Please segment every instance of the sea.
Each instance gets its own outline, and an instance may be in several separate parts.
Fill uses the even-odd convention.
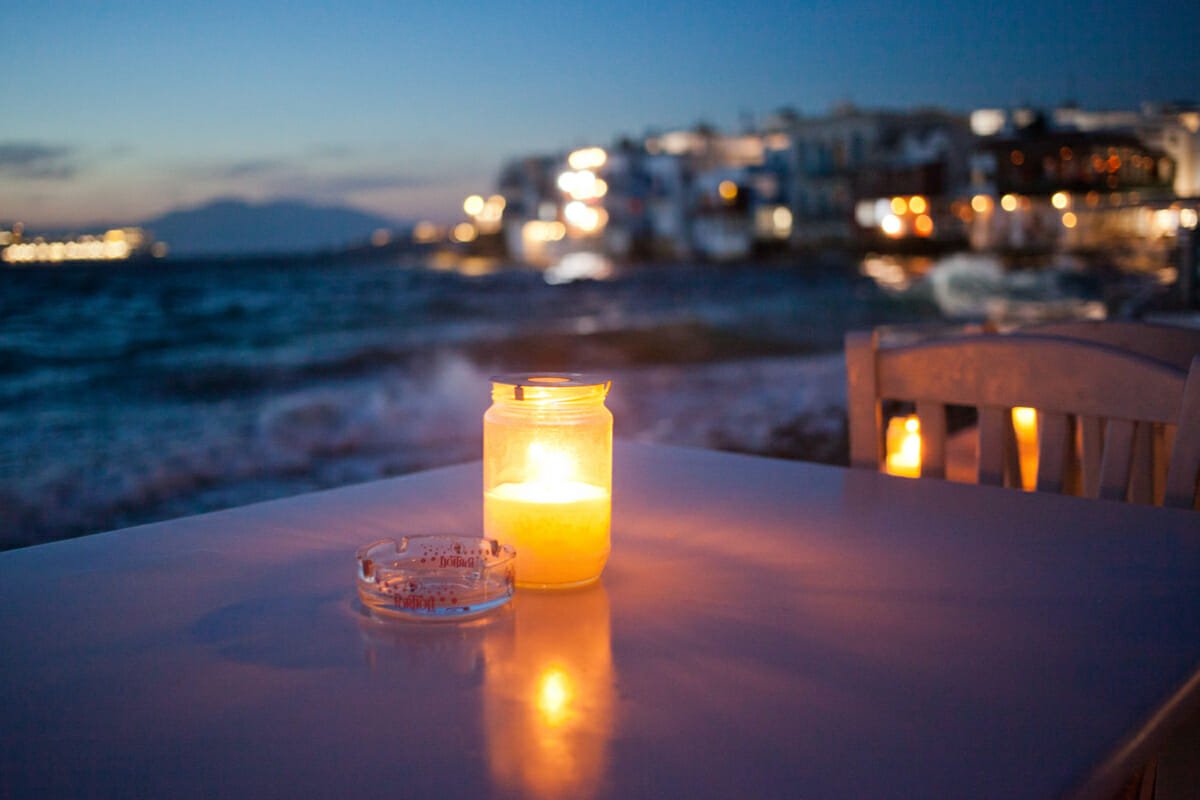
[[[845,463],[843,336],[848,330],[1116,314],[1159,284],[1154,274],[1098,273],[1093,267],[1065,261],[1015,269],[993,257],[961,254],[936,258],[814,253],[720,265],[689,262],[620,265],[593,254],[576,253],[545,269],[448,254],[409,254],[376,259],[234,259],[0,269],[0,549],[18,547],[478,459],[481,453],[481,417],[489,402],[489,375],[526,370],[599,372],[614,381],[609,401],[619,438]]]

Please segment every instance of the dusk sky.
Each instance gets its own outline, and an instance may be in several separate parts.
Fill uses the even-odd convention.
[[[844,99],[868,107],[928,104],[959,110],[1026,103],[1053,105],[1069,97],[1090,108],[1130,108],[1145,100],[1200,99],[1200,2],[1016,3],[970,0],[954,3],[697,3],[618,0],[602,4],[531,2],[512,4],[316,2],[88,3],[42,1],[7,5],[0,43],[0,87],[6,102],[0,129],[0,221],[24,220],[29,226],[80,225],[95,221],[129,222],[220,196],[301,198],[324,203],[345,203],[393,218],[452,218],[466,193],[492,190],[499,165],[508,157],[612,140],[614,136],[706,122],[733,129],[744,112],[760,117],[784,105],[815,114]]]

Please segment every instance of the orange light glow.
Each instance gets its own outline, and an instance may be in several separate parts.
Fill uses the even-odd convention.
[[[733,181],[727,180],[722,180],[718,187],[718,192],[721,198],[728,203],[734,202],[738,195],[738,187]]]
[[[907,213],[908,209],[907,201],[902,197],[893,197],[890,202],[890,206],[893,214],[900,215]]]
[[[983,214],[991,212],[993,208],[993,202],[990,196],[981,194],[977,194],[972,197],[971,202],[971,208],[977,213]]]
[[[930,216],[926,214],[921,214],[914,220],[914,230],[917,235],[921,237],[928,237],[932,235],[934,227],[933,222]]]
[[[1066,192],[1058,191],[1051,196],[1051,202],[1054,208],[1061,210],[1066,209],[1070,202],[1070,197]]]
[[[1038,451],[1037,446],[1038,436],[1037,413],[1035,409],[1028,407],[1014,407],[1011,412],[1012,420],[1017,441],[1020,467],[1022,488],[1026,491],[1032,491],[1036,486],[1036,478],[1038,462]]]
[[[908,209],[914,214],[924,214],[928,209],[928,205],[924,197],[918,195],[911,197],[908,201]]]
[[[1018,150],[1013,150],[1010,154],[1011,163],[1015,166],[1020,166],[1024,164],[1025,158],[1024,154]]]
[[[452,233],[452,238],[456,241],[462,243],[469,243],[475,240],[478,234],[475,226],[467,222],[462,222],[455,226]]]
[[[889,421],[886,433],[886,447],[885,470],[887,474],[913,478],[920,477],[921,465],[921,440],[919,430],[919,420],[914,414],[906,417],[892,417]]]
[[[1018,200],[1016,196],[1012,194],[1005,194],[1001,199],[1001,206],[1005,211],[1010,212],[1015,211],[1018,205]]]
[[[1072,212],[1068,212],[1063,213],[1061,220],[1063,226],[1068,229],[1072,229],[1076,227],[1078,221],[1076,215]]]

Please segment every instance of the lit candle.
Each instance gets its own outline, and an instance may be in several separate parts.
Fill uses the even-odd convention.
[[[518,552],[517,585],[577,585],[596,579],[603,569],[609,553],[611,496],[607,488],[573,479],[575,472],[569,456],[535,442],[528,447],[527,461],[531,474],[531,480],[498,484],[484,493],[484,528],[488,535],[513,546]]]
[[[1035,409],[1028,407],[1013,407],[1012,412],[1012,420],[1018,448],[1022,488],[1027,491],[1032,491],[1036,486],[1036,478],[1038,463],[1038,437],[1037,414]]]
[[[609,383],[576,375],[550,374],[493,378],[493,403],[484,418],[484,526],[485,534],[517,549],[516,578],[518,587],[563,588],[583,585],[599,579],[610,551],[612,416],[603,405]]]
[[[886,449],[885,472],[891,475],[916,478],[921,475],[921,441],[919,431],[919,420],[914,414],[906,417],[892,417],[889,421],[886,436]]]

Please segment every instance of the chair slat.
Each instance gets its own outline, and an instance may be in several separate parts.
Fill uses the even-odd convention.
[[[944,404],[928,401],[917,401],[916,409],[919,420],[922,449],[921,466],[921,477],[946,478],[946,409]]]
[[[1104,431],[1104,420],[1094,416],[1081,416],[1078,420],[1080,439],[1080,467],[1082,475],[1082,496],[1095,499],[1099,496],[1102,451]]]
[[[1070,420],[1067,415],[1053,412],[1045,412],[1040,415],[1039,424],[1039,458],[1037,480],[1037,490],[1063,494],[1066,487],[1073,438]]]
[[[1196,357],[1192,362],[1185,388],[1167,478],[1164,505],[1181,508],[1196,508],[1199,493],[1197,484],[1200,473],[1200,357]]]
[[[1135,425],[1132,421],[1120,419],[1110,419],[1107,424],[1102,462],[1099,496],[1104,499],[1125,500],[1127,492],[1132,456],[1134,429]]]
[[[1006,407],[984,406],[979,408],[979,446],[978,483],[985,485],[1001,486],[1005,485],[1007,439],[1006,426],[1011,429],[1010,412]]]
[[[853,332],[846,335],[845,346],[847,373],[847,405],[851,467],[877,469],[883,462],[884,454],[881,405],[876,376],[876,352],[878,348],[878,333]]]

